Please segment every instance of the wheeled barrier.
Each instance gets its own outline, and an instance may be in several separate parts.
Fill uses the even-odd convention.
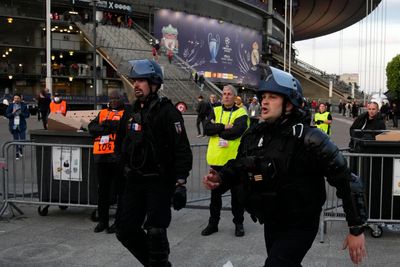
[[[1,186],[1,197],[0,218],[7,209],[16,210],[22,214],[21,210],[16,205],[20,203],[38,205],[38,211],[40,215],[47,215],[49,206],[57,206],[64,209],[71,206],[89,208],[97,208],[97,189],[96,168],[93,168],[93,160],[92,145],[26,142],[13,142],[6,142],[2,148],[2,156],[0,156]],[[193,153],[193,165],[187,185],[188,193],[188,206],[205,206],[210,195],[209,191],[202,186],[202,178],[208,171],[208,166],[205,159],[207,144],[191,145]],[[16,152],[20,145],[23,149],[23,156],[17,157]]]
[[[351,171],[361,177],[364,187],[366,202],[368,213],[368,224],[372,237],[381,237],[384,227],[400,223],[400,154],[390,154],[356,153],[344,152],[343,155],[347,158]],[[328,221],[345,221],[345,215],[343,211],[341,199],[337,198],[335,188],[326,183],[327,200],[324,204],[320,228],[320,241],[323,242],[326,229],[326,225]]]

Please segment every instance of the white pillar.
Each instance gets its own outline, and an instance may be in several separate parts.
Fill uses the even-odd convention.
[[[50,18],[51,8],[51,0],[46,0],[46,89],[48,89],[50,94],[52,94],[52,86],[51,67],[51,22]]]

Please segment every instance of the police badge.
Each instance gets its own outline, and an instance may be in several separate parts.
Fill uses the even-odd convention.
[[[182,127],[180,122],[175,122],[174,125],[175,125],[175,129],[178,134],[181,134],[182,132]]]

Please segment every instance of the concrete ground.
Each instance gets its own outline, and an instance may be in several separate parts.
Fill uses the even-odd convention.
[[[21,204],[17,206],[25,213],[21,215],[14,211],[14,217],[9,208],[0,221],[0,266],[141,266],[136,260],[116,239],[114,235],[110,234],[93,232],[95,223],[91,221],[90,216],[92,209],[70,207],[66,210],[61,210],[57,207],[50,207],[48,216],[39,216],[37,212],[38,206]],[[173,211],[173,218],[168,233],[171,249],[170,259],[174,266],[183,267],[212,267],[216,266],[221,267],[230,260],[234,267],[263,266],[266,255],[263,237],[263,229],[261,225],[253,223],[248,216],[245,220],[246,236],[238,238],[234,236],[234,228],[230,211],[223,211],[218,233],[205,237],[200,235],[201,230],[206,226],[209,214],[207,209],[184,209],[178,212]],[[303,262],[303,266],[317,266],[326,267],[353,266],[346,251],[342,250],[342,244],[347,231],[347,227],[344,222],[328,222],[324,243],[319,242],[319,235]],[[368,258],[359,266],[394,267],[400,266],[400,241],[398,231],[392,231],[385,228],[382,238],[373,238],[366,232]],[[348,129],[352,121],[339,115],[334,115],[335,121],[332,139],[341,147],[345,147],[348,142]],[[196,138],[197,133],[194,127],[195,117],[188,115],[185,119],[191,143],[206,143],[208,139]],[[0,118],[0,143],[12,139],[7,130],[7,121]],[[41,128],[36,118],[30,118],[28,124],[30,129]]]

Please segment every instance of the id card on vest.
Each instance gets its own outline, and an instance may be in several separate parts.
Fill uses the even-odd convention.
[[[222,138],[219,138],[219,142],[218,143],[220,147],[228,147],[229,145],[229,141]]]
[[[100,143],[101,144],[105,144],[109,143],[110,139],[109,135],[103,135],[105,136],[101,136]]]

